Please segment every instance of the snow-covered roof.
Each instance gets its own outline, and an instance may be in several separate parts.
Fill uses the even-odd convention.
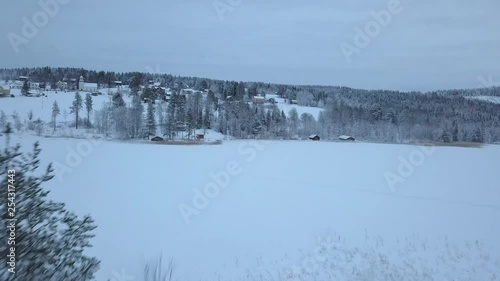
[[[346,140],[350,138],[354,138],[353,137],[345,135],[340,135],[342,136],[337,137],[342,140]]]
[[[315,134],[312,135],[310,135],[309,138],[313,138],[319,136]]]

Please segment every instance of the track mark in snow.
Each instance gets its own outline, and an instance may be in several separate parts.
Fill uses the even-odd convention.
[[[279,182],[302,183],[309,188],[313,187],[327,189],[347,191],[352,191],[360,193],[366,193],[388,197],[400,198],[405,199],[425,201],[432,201],[439,202],[447,204],[467,206],[471,207],[491,209],[496,211],[500,211],[500,206],[488,204],[470,202],[443,198],[411,195],[407,195],[381,191],[358,188],[344,187],[327,184],[301,180],[292,180],[284,178],[273,178],[268,181]],[[276,184],[271,184],[268,186],[276,186]]]

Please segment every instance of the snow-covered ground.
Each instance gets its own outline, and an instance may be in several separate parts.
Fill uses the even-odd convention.
[[[284,111],[288,118],[289,116],[289,111],[294,108],[297,110],[299,116],[304,113],[308,113],[314,116],[315,119],[318,120],[319,115],[322,110],[322,108],[316,107],[310,107],[287,103],[286,99],[280,98],[276,95],[266,95],[266,99],[274,98],[277,103],[276,104],[280,110]]]
[[[287,269],[294,269],[296,280],[316,280],[315,276],[333,280],[349,280],[321,273],[325,263],[335,263],[356,276],[358,270],[366,275],[372,270],[379,273],[382,268],[373,268],[357,259],[356,253],[395,250],[396,241],[407,246],[400,254],[405,257],[416,256],[407,266],[429,265],[431,276],[443,276],[435,280],[465,280],[466,275],[455,264],[465,266],[473,280],[485,280],[500,264],[495,262],[500,251],[500,186],[497,181],[500,164],[500,146],[486,146],[480,149],[447,147],[425,148],[403,145],[293,141],[254,142],[228,141],[216,146],[171,146],[109,142],[92,142],[74,139],[50,139],[24,135],[12,141],[20,141],[26,150],[35,139],[41,142],[43,164],[56,163],[57,177],[45,186],[52,191],[51,198],[67,203],[67,207],[81,215],[91,214],[99,226],[90,253],[103,261],[96,280],[141,281],[145,263],[163,255],[164,260],[174,258],[173,280],[271,280],[269,276],[279,276],[273,280],[290,280]],[[318,237],[333,237],[333,251],[328,255],[318,252]],[[481,257],[471,257],[465,241],[482,244]],[[343,259],[345,247],[358,247],[352,258]],[[454,255],[453,246],[464,247],[465,256]],[[373,238],[373,249],[363,248],[367,237]],[[446,261],[452,264],[448,273],[439,273]],[[482,268],[477,265],[483,258],[493,267]],[[427,247],[439,253],[434,257],[426,251]],[[350,280],[365,280],[359,275]],[[443,259],[445,253],[452,257]]]
[[[308,113],[314,116],[315,119],[318,120],[319,115],[322,110],[321,108],[315,107],[309,107],[297,105],[296,104],[278,103],[277,105],[280,110],[284,111],[288,118],[289,116],[289,111],[294,108],[297,110],[299,116],[304,113]]]
[[[4,98],[0,99],[0,110],[4,111],[5,114],[10,115],[15,111],[17,112],[22,120],[27,119],[27,115],[31,110],[33,113],[33,119],[35,120],[39,118],[44,121],[49,122],[51,121],[52,106],[55,100],[57,102],[61,112],[58,118],[59,122],[64,122],[64,111],[66,111],[67,117],[67,122],[74,121],[74,116],[70,112],[70,108],[75,97],[75,92],[71,91],[66,92],[62,91],[43,91],[48,97],[31,97],[21,96],[21,89],[12,89],[10,93],[15,95],[15,98]],[[93,100],[93,107],[95,110],[100,109],[103,103],[110,101],[111,96],[107,94],[109,90],[102,90],[103,94],[99,96],[92,96]],[[85,93],[82,92],[82,98],[85,98]],[[111,89],[111,92],[117,89]]]

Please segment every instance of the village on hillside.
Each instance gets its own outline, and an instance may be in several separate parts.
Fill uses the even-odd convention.
[[[350,89],[346,87],[281,85],[258,82],[223,81],[204,78],[174,76],[167,74],[131,72],[123,73],[89,71],[81,69],[46,68],[0,70],[0,97],[23,98],[22,105],[27,110],[18,117],[22,122],[28,112],[48,103],[61,102],[61,115],[65,115],[63,124],[58,116],[52,117],[47,105],[34,119],[41,118],[45,127],[53,128],[52,133],[61,127],[78,129],[78,124],[85,124],[84,128],[91,133],[119,139],[143,139],[159,141],[188,140],[206,140],[205,133],[211,130],[227,138],[246,139],[257,139],[385,142],[390,143],[441,143],[447,145],[463,145],[469,143],[500,143],[499,119],[497,113],[499,89],[495,87],[470,90],[450,90],[425,93],[419,92],[404,93],[407,100],[403,101],[397,97],[403,93],[395,91]],[[77,93],[81,99],[89,97],[94,99],[92,108],[85,109],[86,116],[72,112],[73,101]],[[10,107],[6,105],[0,109],[10,116],[12,112],[5,112]],[[27,101],[32,98],[42,98],[41,102]]]
[[[25,104],[31,98],[46,98],[50,95],[55,102],[72,105],[70,99],[76,94],[83,96],[89,96],[99,102],[115,102],[119,99],[130,105],[135,98],[140,98],[142,104],[141,113],[150,103],[156,112],[169,107],[174,111],[170,117],[177,119],[174,124],[165,125],[168,112],[157,112],[153,122],[155,128],[151,129],[143,138],[159,142],[167,140],[188,140],[205,141],[213,139],[213,135],[218,135],[217,140],[224,138],[231,137],[229,125],[223,120],[224,108],[243,101],[248,109],[253,108],[262,112],[264,123],[269,119],[267,129],[271,129],[272,125],[279,125],[279,119],[285,120],[292,114],[298,127],[300,114],[312,121],[316,120],[322,108],[299,106],[296,99],[292,99],[281,96],[276,92],[265,94],[264,92],[250,95],[248,87],[241,87],[241,83],[234,85],[239,87],[240,93],[228,94],[214,93],[208,86],[200,87],[194,87],[173,83],[172,88],[158,81],[152,80],[142,81],[132,89],[129,84],[116,80],[106,83],[87,82],[83,76],[67,76],[60,81],[53,83],[31,79],[27,76],[20,76],[14,80],[6,80],[0,83],[0,97],[23,98]],[[99,133],[117,136],[121,138],[138,138],[138,134],[130,135],[100,129],[92,126],[94,122],[90,117],[90,110],[97,119],[101,104],[93,101],[93,108],[88,111],[88,119],[80,122],[86,124],[87,129],[94,128]],[[300,136],[296,127],[294,136],[282,134],[284,138],[307,139],[316,141],[320,140],[319,135],[307,135],[314,131],[308,130]],[[77,126],[76,120],[69,125],[67,121],[50,126],[54,132],[60,127]],[[173,107],[178,107],[184,110],[194,107],[192,114],[178,111]],[[252,130],[256,132],[261,130],[262,124],[254,124]],[[29,122],[32,118],[32,112],[38,107],[34,105],[26,114],[30,115]],[[50,119],[50,123],[57,122],[57,114]],[[206,136],[207,132],[212,132],[212,137]],[[338,140],[347,140],[340,136]],[[278,121],[273,123],[274,117]],[[149,122],[144,118],[144,123]],[[49,124],[49,119],[44,121]],[[69,114],[65,109],[65,115]]]

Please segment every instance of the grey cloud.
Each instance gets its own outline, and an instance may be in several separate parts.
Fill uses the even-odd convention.
[[[127,71],[133,70],[144,71],[146,67],[159,65],[161,70],[175,74],[247,81],[261,81],[282,83],[343,85],[361,88],[381,88],[411,90],[426,90],[444,88],[476,87],[478,76],[489,74],[500,76],[498,48],[500,44],[500,19],[496,14],[500,7],[500,2],[490,0],[468,1],[464,0],[422,1],[400,0],[405,10],[399,15],[395,15],[392,21],[351,63],[347,63],[339,47],[340,42],[352,42],[356,25],[361,28],[372,19],[370,12],[384,9],[390,0],[364,1],[358,0],[320,1],[284,1],[244,0],[220,20],[211,0],[191,0],[101,1],[95,0],[81,1],[69,0],[68,4],[61,7],[61,11],[26,44],[21,46],[18,55],[14,52],[7,37],[8,32],[20,33],[23,17],[29,18],[40,9],[37,2],[3,1],[0,6],[5,13],[0,28],[0,54],[0,67],[42,66],[75,66],[96,69]]]

